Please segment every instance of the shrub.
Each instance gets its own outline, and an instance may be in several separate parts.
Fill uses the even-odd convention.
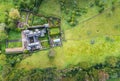
[[[113,56],[110,56],[106,58],[105,63],[108,67],[113,67],[111,68],[116,67],[116,65],[118,61],[117,57]]]
[[[95,44],[95,40],[91,40],[90,43],[90,44],[94,45],[92,44]]]
[[[80,62],[79,65],[83,70],[88,70],[90,68],[90,64],[87,62]]]
[[[93,7],[94,5],[93,1],[92,3],[91,1],[89,4],[89,7]]]
[[[9,17],[13,19],[19,19],[20,18],[20,14],[18,10],[16,9],[11,9],[11,11],[9,13]]]
[[[54,58],[56,53],[57,52],[53,49],[50,49],[48,53],[48,57],[50,58]]]
[[[29,54],[29,51],[28,50],[24,50],[24,54]]]
[[[113,27],[117,30],[120,30],[120,24],[117,24]]]
[[[100,7],[98,11],[100,12],[98,13],[102,13],[104,11],[104,7]]]
[[[87,73],[85,71],[81,71],[78,73],[77,74],[75,77],[75,81],[85,81],[85,80]]]

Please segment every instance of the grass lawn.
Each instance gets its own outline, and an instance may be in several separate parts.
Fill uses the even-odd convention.
[[[94,64],[104,62],[105,58],[108,56],[116,56],[116,57],[120,55],[120,50],[119,52],[120,44],[120,31],[115,28],[115,26],[119,24],[120,18],[119,14],[120,10],[119,6],[110,17],[107,16],[107,12],[104,13],[88,21],[81,23],[80,23],[75,27],[65,31],[66,39],[67,41],[63,43],[63,47],[59,47],[55,48],[56,52],[56,56],[55,56],[54,60],[51,61],[48,57],[48,51],[42,51],[38,52],[27,58],[22,61],[18,66],[20,68],[26,68],[28,69],[36,67],[40,67],[42,68],[55,66],[59,68],[63,68],[70,65],[75,65],[81,62],[88,62],[90,66]],[[92,15],[90,14],[92,13],[87,13],[88,16]],[[62,25],[62,27],[65,27],[67,25]],[[64,23],[66,22],[61,22]]]
[[[16,40],[21,39],[21,32],[14,31],[10,31],[8,34],[8,40]]]
[[[42,47],[45,48],[49,48],[50,46],[48,41],[44,41],[46,42],[41,42]]]
[[[8,48],[13,48],[18,47],[22,47],[22,42],[9,42],[8,44]]]
[[[60,32],[59,28],[51,28],[50,31],[50,35],[59,34]]]
[[[60,17],[60,12],[61,14],[60,10],[60,6],[58,0],[44,0],[41,5],[39,11],[39,13],[49,16],[55,16]]]

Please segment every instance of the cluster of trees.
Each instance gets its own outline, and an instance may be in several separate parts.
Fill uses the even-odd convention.
[[[13,30],[17,30],[17,24],[20,19],[20,11],[19,13],[18,9],[13,9],[15,8],[11,9],[10,11],[6,11],[6,19],[5,17],[6,30],[8,29],[9,31],[9,29]],[[7,32],[9,32],[8,30]]]
[[[112,78],[116,78],[120,77],[120,61],[119,57],[112,56],[108,56],[110,57],[107,57],[104,63],[94,64],[96,65],[90,66],[89,63],[85,62],[79,63],[78,65],[72,66],[72,65],[67,67],[67,68],[60,70],[58,70],[58,69],[54,67],[42,69],[38,68],[35,68],[30,70],[20,69],[15,69],[14,67],[16,66],[11,66],[11,62],[9,62],[9,64],[4,65],[2,72],[2,78],[7,81],[63,81],[69,78],[73,78],[74,80],[75,81],[105,81]],[[12,59],[14,59],[13,57]]]
[[[61,10],[64,14],[68,15],[66,19],[69,25],[73,26],[77,25],[78,21],[77,22],[77,17],[82,16],[82,15],[87,13],[87,8],[80,8],[78,4],[77,0],[60,0],[59,3],[60,1]]]
[[[5,66],[2,73],[2,77],[4,77],[4,81],[60,81],[61,78],[59,73],[56,68],[52,68],[40,69],[39,68],[31,69],[30,71],[23,69],[13,69],[8,65],[6,65],[6,68]]]
[[[78,21],[77,20],[78,17],[83,15],[86,14],[89,7],[95,7],[96,6],[99,13],[101,13],[106,9],[110,8],[111,10],[109,13],[110,15],[115,8],[115,4],[117,0],[98,0],[88,1],[89,4],[84,7],[81,8],[79,5],[79,1],[78,3],[79,0],[59,0],[61,8],[61,11],[66,15],[67,15],[66,21],[67,21],[69,25],[73,26],[77,25]]]
[[[105,9],[110,8],[112,12],[113,11],[115,10],[115,2],[116,4],[117,0],[95,0],[95,5],[99,7],[98,8],[99,13],[103,12]]]
[[[15,8],[14,8],[9,11],[10,10],[6,10],[6,12],[5,16],[6,14],[5,18],[5,22],[4,22],[7,26],[8,28],[13,30],[14,29],[16,28],[19,21],[20,21],[20,17],[21,11],[25,11],[29,12],[38,13],[39,11],[40,4],[41,4],[43,0],[18,0],[20,1],[16,0],[13,0],[13,1]]]
[[[17,7],[18,5],[19,10],[23,10],[32,12],[37,13],[38,13],[40,5],[41,4],[43,0],[21,0],[19,1],[15,0],[16,2]]]

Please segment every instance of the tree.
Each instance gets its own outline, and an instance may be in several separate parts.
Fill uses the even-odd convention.
[[[79,63],[79,65],[82,69],[87,70],[90,68],[90,64],[87,62],[83,62]]]
[[[9,13],[9,17],[15,20],[18,20],[20,18],[20,14],[18,10],[16,9],[11,9],[11,11]]]
[[[21,9],[19,10],[23,10],[30,11],[36,13],[39,11],[40,4],[41,4],[43,0],[21,0],[20,3],[19,8]]]
[[[60,76],[59,72],[57,72],[56,68],[47,68],[43,70],[43,80],[41,81],[59,81],[60,80]]]
[[[6,24],[2,23],[0,25],[0,41],[2,41],[6,39],[7,37],[6,33],[5,32],[5,25]]]
[[[76,80],[74,81],[85,81],[85,79],[87,74],[88,73],[84,71],[80,71],[76,74],[75,78]]]
[[[117,57],[113,56],[110,56],[106,58],[105,63],[108,67],[113,67],[111,68],[116,67],[117,61],[118,61]]]

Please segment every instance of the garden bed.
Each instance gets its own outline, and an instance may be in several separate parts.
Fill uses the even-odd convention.
[[[51,28],[50,31],[50,35],[59,34],[60,32],[59,28]]]
[[[13,48],[18,47],[22,47],[22,42],[8,42],[8,48]]]
[[[41,44],[43,48],[49,48],[50,46],[49,41],[42,41]]]

